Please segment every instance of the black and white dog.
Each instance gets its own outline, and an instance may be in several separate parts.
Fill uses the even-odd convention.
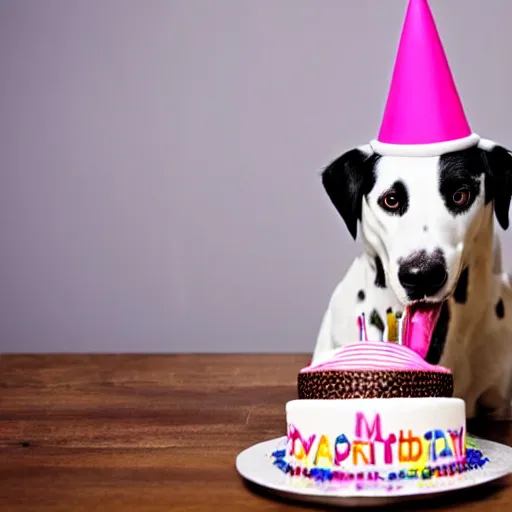
[[[465,399],[468,417],[474,417],[480,409],[501,416],[508,415],[512,394],[512,282],[502,270],[500,243],[494,228],[494,216],[503,229],[508,229],[508,214],[512,191],[512,156],[506,149],[487,140],[481,140],[479,144],[471,148],[434,157],[379,156],[367,145],[344,153],[323,171],[322,180],[327,193],[355,240],[359,224],[364,249],[334,290],[322,322],[313,357],[314,362],[329,356],[333,350],[358,339],[357,316],[363,311],[367,318],[386,318],[387,310],[400,311],[408,304],[439,311],[431,336],[426,361],[450,368],[454,375],[454,395]],[[380,339],[381,329],[378,323],[368,326],[368,339]]]

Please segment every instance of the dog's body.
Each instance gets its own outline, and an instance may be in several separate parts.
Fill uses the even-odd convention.
[[[503,228],[508,228],[508,210],[512,193],[512,156],[503,148],[492,145],[486,149],[475,148],[435,158],[376,157],[367,146],[347,152],[329,166],[323,175],[325,189],[355,238],[359,221],[364,249],[334,291],[323,319],[312,361],[328,357],[331,351],[358,339],[357,317],[363,312],[368,320],[368,339],[380,339],[387,310],[402,311],[405,305],[416,301],[443,305],[434,330],[427,361],[450,368],[454,375],[454,395],[465,399],[468,418],[474,416],[478,410],[489,410],[501,417],[508,415],[512,396],[512,288],[507,274],[503,273],[499,239],[494,227],[494,213]],[[425,273],[423,281],[417,279],[417,271]],[[407,274],[413,264],[413,274]]]

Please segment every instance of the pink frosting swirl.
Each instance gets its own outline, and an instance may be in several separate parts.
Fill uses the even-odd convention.
[[[422,371],[446,373],[450,373],[450,370],[440,366],[430,364],[414,351],[405,346],[390,342],[377,341],[379,342],[363,341],[344,346],[335,352],[329,360],[314,364],[302,369],[300,373],[324,371],[356,371],[363,370]]]

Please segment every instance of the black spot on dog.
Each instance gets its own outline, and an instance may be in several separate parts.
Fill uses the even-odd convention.
[[[351,235],[355,240],[357,233],[357,223],[361,218],[363,197],[367,196],[375,184],[375,167],[380,158],[376,153],[368,154],[358,149],[353,149],[343,154],[330,164],[322,173],[322,183],[326,192],[336,209],[343,219]]]
[[[425,359],[429,364],[437,365],[439,362],[443,353],[449,326],[450,316],[448,302],[445,301],[441,307],[441,311],[432,335],[428,351]]]
[[[426,225],[423,226],[423,231],[426,232],[428,231],[428,226]]]
[[[30,447],[30,442],[28,441],[23,441],[20,443],[22,447]]]
[[[458,304],[463,304],[467,302],[468,292],[468,281],[469,271],[467,266],[461,274],[458,281],[453,295],[455,302],[460,303]]]
[[[373,325],[379,330],[383,332],[385,327],[382,319],[378,313],[376,309],[373,309],[370,316],[370,324]]]
[[[481,183],[481,179],[487,166],[485,157],[479,148],[475,147],[468,149],[449,153],[441,156],[439,162],[439,190],[447,209],[454,215],[462,214],[470,208],[480,193]]]
[[[381,194],[377,201],[380,207],[388,213],[388,214],[402,216],[407,212],[409,204],[409,195],[406,186],[402,181],[398,180],[391,185],[391,187]],[[389,199],[392,199],[393,204],[396,205],[393,209],[389,204]]]
[[[365,300],[365,292],[363,290],[359,290],[357,296],[358,301],[362,302],[363,301]]]
[[[374,283],[376,287],[382,288],[386,288],[386,283],[384,270],[382,262],[379,256],[376,256],[375,259],[376,274]]]
[[[496,305],[495,308],[496,315],[499,319],[503,319],[505,315],[504,304],[502,299],[500,297],[500,299]]]
[[[497,145],[490,151],[481,151],[486,164],[485,171],[485,202],[488,203],[493,199],[496,217],[500,225],[503,229],[507,229],[509,225],[509,210],[512,194],[512,157],[510,153],[506,148]]]
[[[489,204],[493,200],[496,217],[502,229],[508,229],[509,223],[509,209],[512,196],[512,156],[509,150],[501,146],[497,145],[490,150],[486,150],[476,147],[446,154],[440,157],[439,165],[440,171],[440,191],[449,210],[456,214],[464,212],[473,204],[474,200],[479,193],[483,174],[485,187],[485,204]],[[470,195],[470,200],[462,205],[453,204],[454,194],[461,188],[466,188]]]

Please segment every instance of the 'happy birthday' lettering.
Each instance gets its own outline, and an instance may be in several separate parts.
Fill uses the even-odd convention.
[[[317,433],[304,437],[294,425],[290,424],[288,428],[288,442],[287,453],[297,460],[317,466],[332,467],[340,466],[345,462],[350,462],[356,466],[391,465],[397,462],[414,464],[421,463],[432,463],[452,456],[456,460],[463,460],[465,452],[465,426],[445,431],[438,429],[430,430],[419,435],[410,429],[402,430],[396,433],[385,433],[380,414],[376,414],[368,418],[362,413],[356,413],[354,435],[351,439],[347,434],[342,432],[334,438],[330,438],[325,434]]]

